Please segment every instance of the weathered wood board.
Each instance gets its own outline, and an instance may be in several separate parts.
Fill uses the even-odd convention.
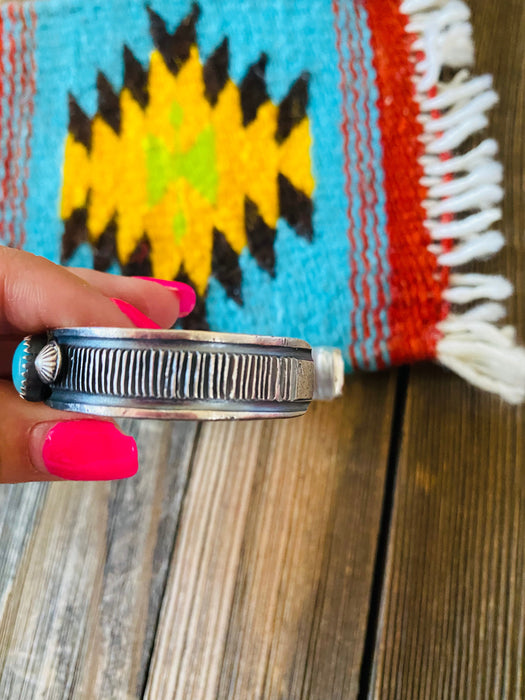
[[[349,382],[344,397],[332,403],[314,405],[302,420],[203,427],[197,450],[166,591],[146,693],[146,698],[288,698],[349,698],[357,693],[388,453],[393,406],[395,373],[360,378]]]

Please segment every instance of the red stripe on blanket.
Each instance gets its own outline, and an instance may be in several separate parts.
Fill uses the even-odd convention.
[[[28,193],[29,162],[31,150],[32,119],[36,89],[36,70],[34,54],[36,14],[33,8],[27,3],[22,4],[10,3],[5,5],[3,13],[0,17],[0,72],[6,77],[0,84],[0,136],[1,140],[0,185],[0,244],[21,248],[25,240],[25,227]]]
[[[339,0],[333,0],[332,6],[335,18],[336,46],[339,58],[338,66],[341,76],[340,86],[342,95],[343,114],[342,127],[344,157],[345,191],[348,203],[347,211],[348,221],[352,222],[351,193],[351,182],[349,148],[350,139],[349,135],[350,127],[350,117],[347,107],[349,86],[350,82],[347,77],[345,60],[342,50],[342,34],[340,26],[341,18]],[[349,354],[352,367],[358,366],[358,360],[356,354],[356,348],[359,340],[355,318],[359,304],[359,296],[355,284],[357,276],[357,260],[352,252],[349,259],[350,272],[349,289],[352,299],[352,308],[350,330],[351,335],[350,339]]]
[[[2,72],[8,77],[7,81],[9,88],[7,99],[7,134],[5,156],[3,167],[4,174],[2,185],[3,204],[11,205],[16,195],[16,182],[14,182],[13,172],[15,164],[13,160],[14,152],[14,117],[15,69],[17,46],[13,35],[10,31],[7,36],[3,33],[3,40],[6,44],[8,49],[7,56],[7,66],[2,66]],[[4,224],[8,230],[4,233],[10,247],[15,245],[15,239],[14,220],[12,216]],[[7,9],[9,18],[12,23],[16,21],[14,8],[14,4],[10,4]]]
[[[390,335],[388,346],[392,365],[435,358],[437,342],[440,336],[437,325],[448,314],[448,304],[442,299],[448,280],[434,254],[429,251],[430,237],[425,225],[425,212],[423,204],[427,190],[420,184],[423,173],[419,160],[424,150],[420,140],[422,128],[418,121],[419,111],[413,80],[414,68],[410,55],[413,38],[406,31],[407,17],[400,12],[398,0],[361,0],[366,5],[371,31],[379,95],[378,106],[380,114],[379,123],[382,135],[383,161],[387,199],[387,224],[389,243],[390,289],[391,298],[388,313]]]
[[[23,27],[21,41],[23,58],[22,71],[22,78],[25,97],[25,106],[27,126],[27,132],[23,146],[22,198],[22,218],[25,223],[27,212],[27,200],[29,192],[28,188],[29,166],[31,151],[32,126],[34,110],[34,100],[36,92],[36,63],[34,53],[36,21],[36,12],[30,4],[27,19],[22,5],[21,17]],[[22,247],[25,241],[25,228],[23,225],[17,246]]]
[[[362,277],[362,299],[357,294],[357,300],[351,315],[351,327],[353,331],[357,331],[357,325],[356,320],[358,319],[363,330],[363,337],[351,340],[356,343],[361,341],[360,348],[365,368],[369,366],[369,358],[367,358],[365,341],[371,337],[368,314],[366,310],[371,308],[370,280],[371,272],[369,261],[367,255],[366,232],[366,189],[365,184],[367,177],[364,167],[365,155],[361,133],[358,127],[360,117],[358,109],[359,95],[357,86],[359,81],[358,70],[361,75],[365,75],[363,62],[355,50],[349,37],[351,30],[349,11],[344,2],[345,18],[348,44],[349,58],[347,68],[349,72],[349,84],[352,97],[351,101],[352,111],[350,127],[354,130],[356,163],[356,167],[358,175],[358,188],[360,203],[358,223],[352,216],[352,199],[350,187],[352,179],[349,173],[350,163],[348,151],[345,151],[345,158],[347,162],[345,169],[347,175],[350,219],[351,225],[347,235],[361,238],[362,248],[360,258],[365,271]]]
[[[361,192],[361,220],[364,231],[367,217],[371,217],[373,222],[371,228],[374,239],[375,252],[373,258],[373,264],[376,271],[377,298],[375,306],[370,299],[367,303],[372,310],[372,316],[374,321],[375,335],[373,354],[377,369],[384,369],[385,363],[381,350],[381,346],[384,340],[383,333],[383,324],[379,313],[387,307],[383,285],[384,273],[384,265],[379,252],[381,247],[377,209],[378,200],[377,189],[378,183],[371,173],[366,177],[363,173],[360,180]],[[359,67],[365,79],[364,84],[368,84],[372,77],[367,70],[364,53],[364,47],[367,40],[363,35],[361,21],[357,22],[359,41]],[[370,97],[368,91],[364,100],[366,139],[366,146],[368,153],[372,153],[372,119],[370,111]],[[374,274],[368,259],[367,259],[370,248],[365,255],[367,274]],[[366,14],[361,5],[357,3],[356,10],[360,19]]]

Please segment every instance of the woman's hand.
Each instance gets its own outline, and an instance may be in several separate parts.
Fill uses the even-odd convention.
[[[52,328],[82,326],[170,328],[179,316],[189,314],[195,303],[195,294],[189,286],[178,283],[140,278],[120,277],[88,270],[62,268],[42,258],[20,251],[0,246],[0,483],[69,479],[77,480],[114,479],[132,476],[138,468],[136,444],[132,438],[122,434],[111,421],[88,418],[76,414],[53,410],[42,404],[29,403],[19,397],[11,382],[11,362],[15,348],[26,335],[40,333]]]

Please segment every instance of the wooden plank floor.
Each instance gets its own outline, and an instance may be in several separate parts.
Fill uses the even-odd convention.
[[[144,460],[138,477],[119,484],[46,484],[0,486],[0,698],[202,699],[463,698],[525,697],[524,677],[525,591],[525,482],[524,411],[509,408],[435,367],[421,367],[350,379],[341,400],[313,406],[305,418],[292,421],[210,425],[133,422],[126,426],[135,435]],[[502,106],[494,112],[491,133],[501,141],[506,169],[505,233],[510,243],[505,253],[479,269],[504,270],[519,288],[510,316],[525,335],[525,134],[525,5],[522,0],[471,0],[480,69],[494,72]]]

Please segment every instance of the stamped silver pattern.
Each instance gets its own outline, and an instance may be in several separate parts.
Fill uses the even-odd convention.
[[[61,348],[64,364],[70,369],[52,384],[53,389],[89,394],[142,399],[217,401],[235,400],[240,401],[262,401],[289,402],[308,398],[298,394],[297,378],[303,370],[303,361],[293,357],[283,357],[261,354],[155,349],[127,349],[63,346]]]

